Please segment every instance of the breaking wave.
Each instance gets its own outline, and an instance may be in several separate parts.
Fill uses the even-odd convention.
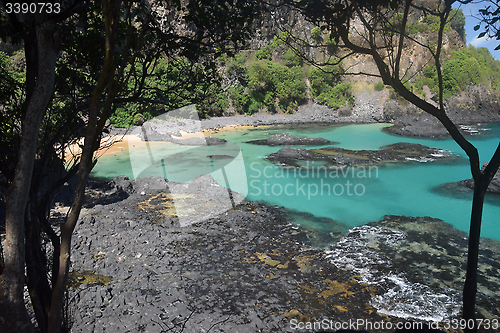
[[[384,294],[374,296],[370,303],[379,313],[412,320],[434,321],[438,322],[458,314],[460,307],[457,291],[452,289],[434,288],[422,284],[409,281],[405,273],[398,270],[388,256],[383,253],[384,247],[396,248],[408,236],[404,232],[381,227],[367,225],[354,228],[340,241],[327,252],[327,256],[336,267],[354,272],[358,277],[360,283],[380,286],[382,290],[387,290]]]

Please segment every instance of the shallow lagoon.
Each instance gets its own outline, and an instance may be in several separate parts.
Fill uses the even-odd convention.
[[[309,213],[317,217],[327,217],[351,227],[379,220],[385,215],[429,216],[441,219],[464,231],[468,231],[472,193],[441,189],[440,185],[470,178],[469,162],[460,148],[452,139],[434,139],[408,138],[387,134],[381,130],[388,124],[344,125],[269,126],[223,130],[211,136],[227,139],[228,143],[220,146],[184,147],[169,143],[151,142],[147,148],[143,145],[131,146],[122,152],[103,156],[92,173],[92,177],[109,178],[120,175],[126,175],[130,178],[148,176],[163,176],[174,181],[187,181],[201,174],[212,173],[216,180],[247,196],[248,200],[258,200],[290,209]],[[310,168],[284,169],[265,160],[266,156],[282,148],[248,144],[247,141],[264,139],[281,132],[288,132],[295,136],[320,137],[337,142],[336,146],[347,149],[376,149],[395,142],[411,142],[448,150],[461,157],[454,160],[399,163],[389,164],[375,168],[353,168],[346,170],[327,170],[319,164],[314,165],[321,172],[313,172]],[[500,217],[500,196],[487,195],[483,220],[482,235],[500,241],[500,229],[496,225]],[[479,150],[482,163],[493,154],[500,136],[500,125],[486,125],[480,136],[470,138]],[[302,219],[300,223],[325,232],[338,231],[339,226],[324,219]]]

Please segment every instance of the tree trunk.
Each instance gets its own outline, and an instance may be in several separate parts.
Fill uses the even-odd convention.
[[[22,128],[22,136],[19,149],[19,155],[14,178],[8,190],[6,205],[6,238],[3,246],[4,252],[4,259],[3,270],[0,276],[0,321],[0,332],[4,333],[11,332],[32,332],[33,328],[24,305],[25,261],[25,239],[24,222],[26,206],[30,187],[40,124],[53,91],[57,46],[55,41],[54,26],[51,22],[37,22],[36,28],[37,50],[38,55],[36,83],[28,105]]]
[[[483,182],[479,181],[475,181],[474,192],[472,207],[470,229],[468,247],[468,255],[466,275],[463,292],[463,313],[462,315],[464,319],[476,319],[475,310],[475,301],[477,290],[477,273],[480,235],[484,198],[488,183],[484,189]],[[477,332],[477,328],[472,329],[469,328],[468,332]]]
[[[96,86],[93,90],[86,133],[77,178],[77,183],[75,191],[75,197],[67,219],[61,226],[61,237],[58,275],[56,282],[53,286],[51,308],[48,320],[48,333],[59,333],[64,295],[70,266],[71,238],[81,210],[83,202],[87,178],[93,166],[93,154],[99,148],[100,137],[104,123],[109,116],[109,111],[116,92],[116,81],[114,81],[115,68],[114,61],[114,49],[118,30],[117,26],[122,0],[104,0],[102,6],[104,19],[105,41],[105,57],[103,67]],[[107,89],[108,93],[99,122],[98,117],[101,106],[101,98]]]
[[[477,274],[480,236],[484,199],[489,185],[497,172],[500,165],[500,142],[495,152],[487,166],[481,171],[477,177],[474,177],[474,193],[472,206],[470,230],[469,235],[468,255],[466,277],[463,292],[463,310],[462,317],[467,320],[471,319],[476,320],[475,305],[477,289]],[[468,325],[466,332],[477,332],[479,327],[470,328]]]

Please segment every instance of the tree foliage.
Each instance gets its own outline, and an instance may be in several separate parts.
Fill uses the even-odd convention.
[[[246,0],[218,1],[182,1],[69,0],[61,2],[61,12],[52,14],[8,13],[0,6],[0,38],[8,43],[21,45],[25,53],[26,74],[16,78],[4,56],[0,57],[1,78],[13,81],[10,85],[1,86],[2,92],[0,108],[2,134],[1,175],[7,186],[6,240],[2,245],[0,259],[0,308],[3,315],[13,320],[0,321],[1,332],[31,331],[31,323],[26,314],[23,296],[26,270],[28,288],[38,324],[41,332],[58,332],[61,328],[61,310],[70,262],[71,237],[82,206],[87,176],[95,163],[94,152],[98,149],[106,122],[115,108],[142,100],[153,110],[155,103],[166,105],[165,99],[158,98],[159,89],[165,89],[171,94],[179,87],[197,87],[200,71],[216,73],[216,63],[222,55],[235,53],[251,32],[251,20],[258,14],[259,2]],[[75,198],[65,221],[57,226],[49,224],[49,212],[54,195],[58,188],[74,175],[77,175]],[[85,137],[81,155],[65,156],[66,147],[81,137]],[[167,75],[163,75],[161,81],[153,80],[157,63],[164,58],[168,64]],[[132,121],[137,123],[143,120],[143,115],[135,113]],[[167,78],[177,75],[177,85],[172,85]],[[213,86],[208,85],[197,94],[208,93]],[[52,248],[53,255],[49,258],[47,248]]]
[[[217,67],[208,67],[201,63],[193,63],[184,58],[179,57],[171,59],[160,57],[155,67],[144,80],[143,92],[137,100],[125,103],[116,103],[116,109],[109,121],[116,127],[130,127],[138,124],[134,120],[136,115],[140,115],[147,121],[170,110],[196,103],[200,117],[220,116],[227,107],[227,97],[220,86],[222,79]],[[125,88],[133,91],[134,87],[130,84]],[[135,71],[141,71],[138,67]]]
[[[455,51],[450,52],[449,58],[443,61],[442,69],[443,91],[443,98],[447,98],[455,94],[462,92],[469,85],[483,85],[489,88],[496,89],[500,88],[500,63],[493,58],[488,49],[484,48],[476,48],[470,45],[468,47]],[[424,70],[423,74],[417,78],[412,85],[417,91],[421,92],[424,85],[428,86],[434,94],[438,95],[439,89],[439,78],[435,66],[429,65]]]
[[[310,86],[310,93],[313,98],[316,98],[319,103],[324,104],[333,109],[337,109],[347,104],[352,107],[354,104],[354,98],[350,91],[350,83],[341,83],[341,76],[342,72],[339,65],[327,65],[322,68],[313,68],[310,72],[309,76]]]
[[[259,60],[249,64],[248,68],[232,66],[233,69],[243,69],[244,71],[234,86],[228,88],[229,95],[234,107],[238,112],[251,114],[256,112],[260,109],[266,109],[272,112],[276,112],[278,108],[286,112],[293,112],[302,102],[306,100],[305,85],[303,78],[302,68],[298,66],[290,68],[281,64],[267,60]]]
[[[479,20],[478,24],[474,26],[474,31],[481,31],[476,38],[488,37],[495,40],[500,41],[500,1],[496,0],[485,0],[484,3],[484,8],[479,9],[479,16],[476,18]],[[474,0],[461,0],[457,2],[465,4],[472,3]],[[500,50],[500,44],[494,49],[496,50]]]

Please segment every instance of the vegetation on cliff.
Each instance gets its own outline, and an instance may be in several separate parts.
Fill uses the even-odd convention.
[[[500,88],[500,62],[493,58],[488,49],[484,48],[477,48],[470,45],[462,49],[451,52],[448,59],[443,62],[443,80],[444,98],[448,98],[465,90],[468,85],[481,85],[496,90]],[[423,89],[426,85],[434,95],[438,93],[438,76],[437,72],[433,66],[425,67],[423,75],[417,77],[411,87],[422,96],[423,94]]]
[[[312,101],[326,105],[335,111],[343,106],[352,108],[355,104],[355,99],[351,88],[352,82],[367,79],[363,76],[346,80],[344,74],[346,68],[354,65],[347,58],[345,63],[339,63],[329,60],[341,56],[330,37],[318,26],[306,26],[302,25],[298,28],[276,34],[270,42],[254,50],[244,51],[231,58],[219,58],[219,76],[208,85],[182,87],[169,96],[164,96],[170,103],[158,103],[157,95],[168,85],[175,85],[177,75],[173,75],[175,70],[168,73],[163,70],[157,70],[157,74],[149,80],[151,88],[151,103],[140,103],[120,105],[111,119],[113,125],[127,127],[138,124],[168,110],[195,102],[201,118],[229,114],[252,114],[259,111],[288,113],[296,111],[300,105]],[[480,84],[492,89],[498,89],[500,85],[500,62],[495,61],[487,49],[470,46],[464,47],[465,37],[465,18],[461,9],[453,9],[443,31],[447,37],[450,45],[443,49],[443,94],[445,99],[464,90],[467,86]],[[404,79],[405,85],[424,99],[434,98],[437,102],[438,84],[438,76],[435,68],[422,62],[418,50],[408,51],[408,61],[419,65],[418,69],[413,68],[413,72]],[[411,13],[406,29],[413,39],[426,40],[431,47],[437,43],[437,33],[439,29],[439,19],[432,15],[421,15],[416,11]],[[401,25],[402,13],[398,13],[385,23],[394,29]],[[380,91],[384,89],[382,82],[375,82],[373,89]],[[313,54],[313,63],[304,61],[304,54]],[[390,98],[402,100],[391,88]],[[169,68],[176,68],[176,63],[168,63]],[[194,70],[190,75],[195,76],[200,73]],[[160,63],[159,68],[168,65]]]
[[[300,26],[304,31],[308,31],[301,47],[297,47],[298,31],[289,31],[276,34],[271,42],[255,50],[247,50],[232,57],[220,56],[214,69],[198,63],[192,63],[182,57],[170,58],[160,58],[153,71],[144,80],[144,91],[140,98],[125,102],[116,102],[110,120],[115,127],[129,127],[140,124],[162,113],[191,104],[196,104],[200,118],[230,114],[252,114],[259,111],[291,113],[296,111],[301,104],[313,101],[336,110],[343,106],[351,108],[356,104],[350,83],[367,79],[363,77],[345,80],[343,67],[353,66],[349,61],[344,65],[327,60],[321,65],[313,66],[302,59],[304,54],[313,52],[315,62],[339,55],[330,38],[319,26]],[[492,89],[500,88],[500,65],[485,48],[463,47],[451,47],[443,58],[443,77],[444,99],[461,92],[468,86],[480,84]],[[405,85],[425,99],[437,96],[438,76],[434,67],[426,65],[406,80]],[[405,29],[415,38],[427,38],[429,43],[436,43],[434,36],[439,27],[437,17],[430,15],[420,16],[414,12]],[[0,65],[4,76],[10,79],[3,82],[22,82],[25,68],[19,62],[19,51],[3,55]],[[461,9],[453,9],[444,30],[450,39],[465,40],[465,18]],[[18,84],[6,84],[2,89],[2,96],[12,96]],[[394,15],[386,24],[395,27],[401,24],[402,13]],[[126,91],[133,91],[137,82],[127,81]],[[58,105],[62,110],[68,106],[69,101],[61,99]],[[376,82],[372,88],[379,91],[384,89],[382,82]],[[58,71],[57,76],[63,76],[72,71],[67,67],[66,72]],[[402,100],[391,90],[390,98]],[[419,62],[418,54],[409,61]],[[78,75],[81,80],[87,80],[85,75]],[[142,68],[135,68],[140,73]],[[312,46],[322,50],[317,51]]]

